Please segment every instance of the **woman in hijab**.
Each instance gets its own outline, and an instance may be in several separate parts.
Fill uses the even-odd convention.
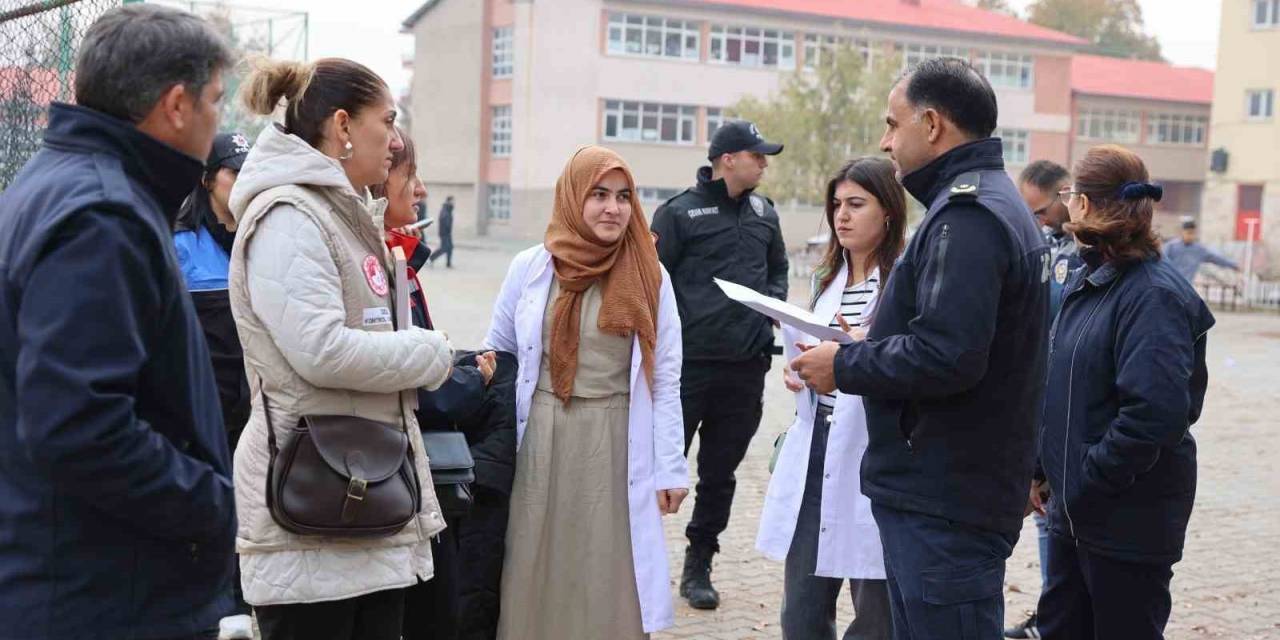
[[[518,451],[501,590],[499,639],[640,638],[673,624],[673,613],[661,516],[677,512],[688,486],[679,385],[682,354],[680,323],[670,279],[661,266],[626,163],[612,150],[590,145],[576,151],[557,182],[554,207],[544,242],[517,255],[508,271],[485,342],[486,349],[518,353],[517,412]]]

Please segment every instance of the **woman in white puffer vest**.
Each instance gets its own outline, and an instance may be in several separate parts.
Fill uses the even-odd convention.
[[[234,476],[239,527],[237,537],[245,599],[255,610],[264,640],[399,640],[405,588],[433,575],[430,538],[444,528],[414,415],[403,408],[419,387],[436,389],[451,372],[452,350],[443,334],[412,327],[393,327],[392,265],[382,237],[384,200],[372,200],[366,187],[386,181],[393,152],[403,147],[394,125],[395,107],[386,84],[368,68],[348,60],[326,59],[311,63],[262,61],[248,79],[242,97],[253,112],[269,115],[284,99],[285,124],[266,127],[244,164],[229,202],[239,230],[229,269],[231,300],[253,393],[253,412],[235,453]],[[420,486],[421,508],[418,517],[394,535],[374,538],[340,538],[296,535],[285,530],[272,517],[265,496],[269,463],[268,423],[282,444],[302,415],[349,415],[406,425]],[[263,396],[271,411],[269,424],[264,413]]]

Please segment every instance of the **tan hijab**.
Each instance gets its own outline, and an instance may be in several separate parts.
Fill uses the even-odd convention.
[[[622,337],[637,336],[641,347],[642,361],[648,381],[652,382],[659,292],[662,276],[656,249],[637,198],[634,179],[624,160],[615,152],[599,146],[586,146],[575,152],[557,182],[554,208],[543,244],[553,256],[554,272],[561,289],[553,307],[550,353],[550,369],[555,395],[568,404],[577,370],[582,295],[594,282],[601,281],[602,302],[597,325],[601,332]],[[624,172],[633,197],[630,221],[623,235],[612,244],[603,243],[583,221],[583,209],[590,192],[607,173],[617,168]]]

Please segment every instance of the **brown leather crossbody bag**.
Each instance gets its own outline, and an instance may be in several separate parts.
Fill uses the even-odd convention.
[[[274,521],[286,530],[299,535],[349,537],[383,537],[393,535],[410,523],[420,510],[420,487],[403,413],[401,426],[353,416],[335,415],[305,415],[289,430],[282,447],[278,448],[265,393],[259,382],[266,422],[270,457],[267,477],[266,502]]]

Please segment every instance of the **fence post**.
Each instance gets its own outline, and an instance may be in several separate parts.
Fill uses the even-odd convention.
[[[1260,220],[1254,219],[1245,220],[1247,227],[1246,237],[1247,241],[1245,255],[1245,298],[1247,307],[1252,309],[1252,294],[1253,284],[1252,280],[1254,243],[1256,232],[1256,226]]]

